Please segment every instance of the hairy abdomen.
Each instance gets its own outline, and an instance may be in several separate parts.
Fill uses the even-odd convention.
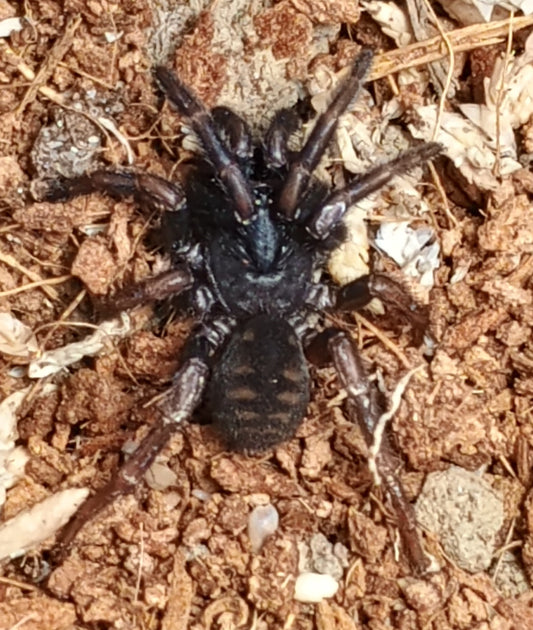
[[[213,370],[209,387],[209,405],[215,426],[229,447],[236,451],[257,452],[265,450],[291,438],[304,417],[309,400],[309,375],[301,344],[290,324],[280,319],[262,314],[238,325]]]

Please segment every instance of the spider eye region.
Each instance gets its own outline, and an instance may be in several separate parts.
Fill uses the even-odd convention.
[[[276,225],[271,216],[270,209],[270,198],[265,191],[255,196],[255,211],[251,221],[241,227],[241,233],[244,247],[257,270],[261,273],[265,273],[271,270],[275,264],[280,254],[282,236],[280,224]]]
[[[252,316],[267,312],[279,315],[288,315],[300,311],[310,286],[315,255],[295,236],[296,232],[275,214],[271,187],[266,184],[256,184],[253,188],[254,213],[248,222],[218,225],[208,243],[206,261],[211,290],[228,312],[239,318]]]
[[[313,254],[302,245],[285,234],[283,226],[277,225],[270,219],[260,219],[245,226],[240,226],[237,239],[232,231],[220,231],[209,244],[209,254],[207,259],[208,273],[211,289],[228,312],[239,318],[266,312],[281,315],[288,315],[299,311],[304,303],[310,285],[314,259]]]

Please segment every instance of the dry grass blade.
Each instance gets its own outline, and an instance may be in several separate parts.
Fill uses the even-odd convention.
[[[413,44],[385,53],[376,56],[369,80],[375,80],[411,67],[422,66],[450,55],[441,34],[431,39]],[[485,24],[476,24],[463,28],[450,31],[446,33],[448,39],[455,53],[473,50],[480,47],[485,47],[505,41],[508,35],[510,21],[514,32],[533,25],[533,16],[526,16],[518,18],[491,22]]]

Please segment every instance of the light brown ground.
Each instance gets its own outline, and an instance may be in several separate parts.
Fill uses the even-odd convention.
[[[472,471],[483,467],[485,480],[504,496],[505,516],[498,547],[508,543],[512,553],[507,583],[495,586],[496,562],[488,571],[470,575],[445,558],[434,535],[425,542],[444,568],[432,577],[414,578],[404,560],[395,556],[395,522],[384,497],[372,485],[359,432],[349,421],[332,369],[315,370],[313,402],[296,438],[263,458],[228,454],[206,426],[190,425],[164,450],[162,462],[176,473],[172,485],[163,491],[140,486],[135,495],[122,499],[83,530],[67,560],[44,582],[38,582],[54,540],[35,552],[2,565],[0,584],[0,628],[61,630],[75,628],[195,629],[276,628],[443,630],[523,630],[533,627],[532,593],[526,579],[533,573],[532,449],[533,367],[531,277],[533,269],[533,181],[526,169],[509,178],[488,198],[442,174],[457,225],[450,223],[435,192],[428,197],[438,235],[444,251],[431,299],[431,332],[438,346],[430,365],[405,331],[387,331],[404,361],[366,330],[346,320],[361,344],[370,369],[380,369],[390,392],[409,366],[425,365],[410,382],[393,423],[405,464],[403,479],[412,501],[418,496],[426,473],[456,465]],[[125,150],[116,137],[93,123],[99,114],[114,119],[133,150],[135,167],[171,177],[176,167],[178,122],[166,107],[162,113],[149,69],[157,62],[170,62],[210,106],[222,99],[261,127],[278,105],[293,105],[318,57],[336,71],[351,59],[358,48],[337,25],[352,22],[352,40],[376,47],[391,45],[366,16],[359,22],[353,3],[285,0],[262,10],[259,3],[235,3],[230,20],[219,6],[198,16],[182,7],[183,21],[161,18],[164,2],[92,0],[0,2],[0,19],[25,13],[33,22],[7,40],[16,57],[0,44],[0,181],[2,190],[0,236],[0,291],[8,292],[28,282],[73,274],[59,283],[2,295],[0,304],[35,331],[42,348],[56,348],[83,337],[91,331],[52,322],[91,322],[90,293],[98,297],[143,278],[153,270],[154,256],[143,236],[149,219],[127,202],[114,202],[96,195],[66,204],[33,203],[28,186],[39,175],[49,174],[63,147],[77,146],[78,160],[61,162],[66,175],[86,164],[126,165]],[[99,487],[116,467],[124,441],[141,437],[150,416],[140,405],[165,387],[175,368],[189,323],[172,322],[161,335],[148,312],[137,316],[135,332],[108,354],[85,360],[50,380],[59,387],[39,398],[40,383],[20,412],[19,440],[32,454],[23,479],[8,492],[4,520],[62,488],[77,486]],[[336,597],[319,604],[301,604],[291,598],[301,545],[318,533],[344,546],[347,562]],[[251,552],[246,529],[250,508],[270,499],[280,513],[280,528],[257,555]],[[0,393],[3,398],[31,382],[12,369],[26,362],[0,355]],[[479,73],[465,78],[463,89],[476,91],[482,72],[490,73],[494,49],[472,53],[471,66]],[[56,138],[36,140],[41,128],[62,119]],[[175,28],[161,40],[149,36],[158,14],[160,25]],[[108,228],[88,238],[80,228],[90,223]],[[452,272],[466,266],[467,276],[451,285]],[[253,27],[256,38],[237,38],[236,34]],[[375,89],[386,94],[390,86],[382,80]],[[72,114],[76,100],[85,114]],[[253,5],[256,17],[250,20],[247,4]],[[178,52],[164,58],[174,44]]]

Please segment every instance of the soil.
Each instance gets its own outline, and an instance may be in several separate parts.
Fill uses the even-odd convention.
[[[208,424],[192,422],[170,440],[142,485],[101,513],[79,533],[62,564],[54,561],[55,534],[39,540],[40,518],[33,516],[37,545],[22,555],[6,554],[0,569],[0,629],[274,629],[523,630],[533,627],[533,453],[533,363],[531,278],[533,273],[533,180],[527,167],[531,144],[529,120],[515,132],[524,167],[494,181],[491,191],[466,180],[446,157],[440,158],[435,180],[426,172],[417,186],[427,211],[413,207],[410,223],[432,228],[441,251],[433,285],[419,294],[429,307],[430,323],[422,345],[411,327],[367,312],[337,321],[351,333],[369,371],[389,400],[403,375],[419,366],[403,390],[392,424],[395,447],[401,456],[400,478],[426,529],[419,533],[437,571],[416,576],[398,544],[397,518],[385,492],[374,484],[367,462],[368,448],[347,410],[346,397],[331,366],[312,368],[313,394],[308,413],[294,439],[259,457],[227,452]],[[396,46],[371,17],[351,1],[312,0],[183,2],[176,0],[28,0],[24,3],[0,0],[0,20],[23,16],[22,27],[0,41],[0,186],[0,309],[26,326],[36,347],[0,353],[0,392],[3,398],[25,390],[18,409],[17,444],[29,456],[23,473],[7,491],[1,519],[5,522],[65,488],[101,488],[124,458],[123,448],[139,442],[155,418],[148,403],[169,385],[193,322],[150,304],[134,311],[118,335],[107,334],[95,353],[80,356],[52,375],[30,378],[27,367],[44,352],[86,339],[99,328],[99,310],[120,290],[163,270],[167,264],[150,235],[158,219],[129,200],[118,201],[96,194],[57,204],[36,201],[43,179],[74,176],[95,168],[135,168],[176,180],[194,141],[160,96],[151,71],[157,63],[172,67],[209,107],[222,103],[235,109],[260,135],[277,108],[295,106],[312,118],[305,97],[318,92],[322,80],[344,68],[364,45],[384,54]],[[483,102],[483,83],[506,48],[506,34],[495,43],[458,53],[455,89],[445,104],[450,111],[460,102]],[[405,134],[412,106],[439,101],[434,82],[396,84],[394,67],[369,86],[375,104],[367,108],[368,124],[380,125],[380,105],[395,97],[404,111],[394,123]],[[294,584],[302,571],[330,575],[339,585],[335,594],[315,604],[294,599]],[[260,545],[250,545],[249,518],[255,507],[272,504],[279,513],[279,527]],[[399,274],[394,262],[371,250],[370,266]],[[332,158],[321,170],[337,185],[347,174]],[[367,217],[371,236],[388,216],[382,207]],[[516,32],[513,42],[517,55],[522,52],[531,27]],[[459,27],[441,16],[447,29]]]

